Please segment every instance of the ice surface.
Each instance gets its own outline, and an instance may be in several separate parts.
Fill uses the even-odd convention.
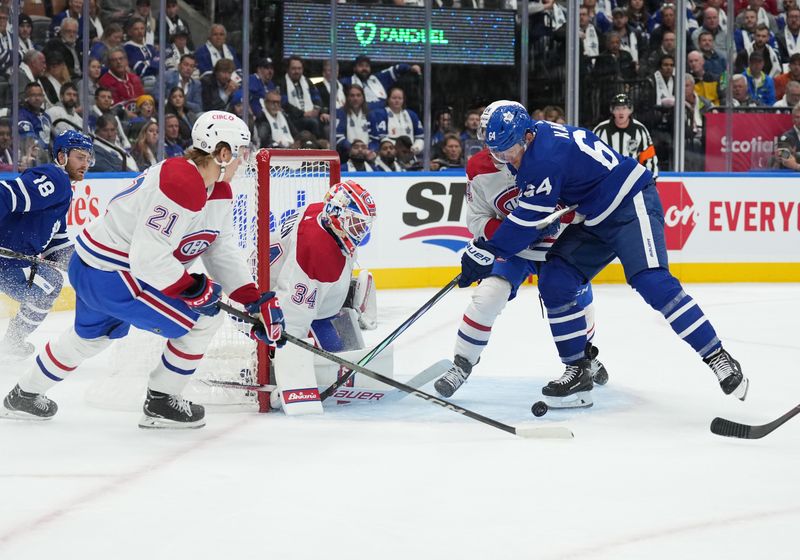
[[[568,425],[575,433],[575,440],[523,440],[412,397],[391,404],[328,408],[323,417],[209,413],[207,427],[193,432],[138,430],[138,413],[99,410],[84,404],[84,392],[93,379],[107,374],[103,355],[85,364],[50,394],[61,408],[51,423],[0,422],[0,557],[4,559],[276,559],[728,559],[797,559],[800,505],[800,418],[792,421],[761,441],[740,441],[713,436],[707,427],[715,415],[760,425],[800,403],[799,285],[737,285],[687,286],[716,326],[725,345],[752,379],[747,403],[723,396],[710,369],[626,286],[596,286],[598,345],[611,377],[608,386],[595,388],[593,409],[554,411],[537,420],[529,412],[544,382],[562,373],[533,288],[524,288],[496,324],[491,342],[467,384],[453,397],[460,405],[509,424]],[[470,289],[452,292],[395,342],[397,378],[403,379],[451,353],[457,325],[470,296]],[[378,342],[433,294],[436,290],[379,291],[380,329],[368,333],[368,343]],[[32,339],[39,346],[69,325],[70,313],[51,315]],[[14,385],[21,366],[1,364],[2,394]]]

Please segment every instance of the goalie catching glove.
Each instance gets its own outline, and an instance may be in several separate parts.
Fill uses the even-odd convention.
[[[245,304],[245,309],[252,315],[260,319],[261,324],[253,326],[250,333],[252,338],[265,344],[270,347],[282,347],[285,343],[285,339],[282,339],[282,334],[285,327],[284,315],[277,299],[274,291],[269,291],[262,294],[259,299],[249,304]]]

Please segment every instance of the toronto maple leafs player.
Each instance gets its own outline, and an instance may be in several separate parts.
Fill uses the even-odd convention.
[[[577,305],[575,296],[578,286],[591,279],[617,256],[621,260],[628,282],[646,302],[663,315],[677,335],[689,344],[715,373],[723,392],[745,400],[749,383],[738,364],[722,346],[713,327],[697,304],[669,272],[664,234],[663,212],[651,173],[634,159],[619,155],[587,129],[532,120],[525,111],[513,106],[503,106],[494,111],[487,124],[486,143],[496,159],[507,163],[516,176],[520,194],[519,204],[499,226],[490,240],[475,240],[469,244],[462,258],[461,287],[490,276],[496,258],[508,258],[541,238],[540,222],[555,210],[557,200],[575,206],[586,220],[567,228],[554,244],[539,272],[539,288],[559,355],[566,368],[562,377],[549,383],[542,391],[546,398],[580,402],[580,396],[593,388],[587,349],[587,325],[584,311]]]
[[[530,274],[536,274],[537,263],[544,261],[546,253],[567,223],[579,218],[572,212],[562,217],[563,226],[556,226],[553,233],[534,246],[526,248],[502,262],[495,262],[490,276],[482,281],[475,290],[458,328],[454,353],[453,366],[433,384],[438,393],[449,398],[467,379],[488,344],[493,325],[508,301],[515,298],[520,285]],[[467,160],[467,226],[476,239],[490,239],[503,220],[516,206],[519,194],[514,176],[504,163],[497,162],[491,155],[489,149],[485,148]],[[576,298],[578,306],[585,309],[588,327],[587,340],[591,341],[594,334],[594,311],[590,284],[586,283],[579,288]],[[513,105],[524,109],[522,105],[512,101],[502,100],[488,105],[482,114],[477,136],[485,141],[485,130],[489,117],[498,106]],[[607,373],[602,363],[596,359],[597,349],[592,346],[592,378],[601,383],[606,383]]]
[[[47,343],[35,362],[4,400],[0,413],[7,417],[39,420],[50,419],[58,408],[44,393],[67,377],[85,360],[105,349],[113,340],[125,337],[132,325],[158,334],[166,339],[161,359],[150,374],[140,428],[197,428],[205,425],[204,408],[183,398],[180,394],[199,364],[223,318],[218,305],[223,290],[263,322],[251,329],[251,336],[273,347],[281,337],[283,316],[273,292],[259,293],[232,233],[232,192],[230,182],[250,141],[249,129],[239,118],[225,111],[208,111],[198,118],[192,130],[192,147],[183,158],[171,158],[149,168],[109,202],[106,214],[88,225],[77,237],[76,250],[69,264],[69,279],[76,292],[75,324],[57,338]],[[208,274],[186,271],[199,256]]]
[[[73,194],[71,182],[82,180],[86,172],[93,163],[93,143],[89,137],[76,131],[65,131],[54,139],[52,153],[54,163],[29,168],[16,179],[0,181],[0,247],[22,254],[65,265],[72,253],[72,245],[67,235],[67,217]],[[0,290],[20,303],[19,311],[10,321],[4,338],[0,343],[0,354],[13,359],[23,359],[32,355],[36,348],[25,340],[44,320],[60,292],[63,284],[62,273],[56,268],[23,260],[0,257]]]

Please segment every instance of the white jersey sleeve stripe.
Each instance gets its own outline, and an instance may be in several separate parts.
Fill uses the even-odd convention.
[[[11,212],[15,212],[17,205],[17,199],[16,195],[10,185],[5,181],[0,181],[0,185],[1,183],[9,192],[11,196],[12,204]]]
[[[555,211],[555,207],[550,207],[531,204],[523,201],[518,202],[519,207],[535,211],[550,213],[552,213]]]
[[[630,173],[618,192],[611,204],[600,214],[594,218],[588,219],[583,223],[588,226],[593,226],[599,224],[615,210],[621,203],[624,198],[635,185],[640,177],[645,173],[646,169],[641,165],[637,164]]]
[[[23,196],[25,200],[25,205],[24,212],[28,212],[31,207],[31,202],[30,197],[24,184],[21,178],[17,176],[16,181]]]

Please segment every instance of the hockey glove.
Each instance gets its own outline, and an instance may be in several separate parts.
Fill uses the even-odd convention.
[[[468,243],[461,259],[462,268],[460,278],[458,283],[459,287],[464,288],[469,286],[474,282],[482,280],[490,275],[495,259],[494,254],[490,251],[488,242],[482,239],[477,239]]]
[[[285,322],[283,313],[273,291],[269,291],[262,294],[255,302],[245,305],[247,311],[260,319],[261,324],[253,326],[251,330],[251,337],[256,340],[261,342],[272,348],[276,347],[280,348],[285,344],[286,340],[282,338],[283,329],[285,328]]]
[[[181,293],[180,297],[189,307],[198,313],[209,316],[215,316],[220,310],[217,304],[221,297],[222,287],[204,274],[192,273],[191,275],[194,280],[194,285]]]

